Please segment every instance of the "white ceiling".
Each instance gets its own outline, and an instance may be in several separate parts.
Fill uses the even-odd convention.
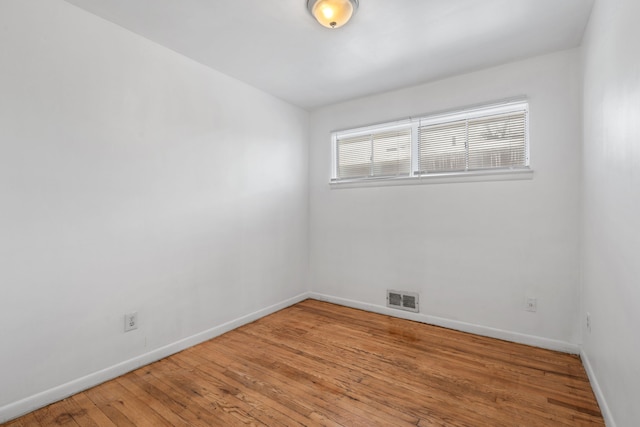
[[[350,23],[339,29],[333,30],[322,27],[307,13],[306,0],[67,0],[67,1],[193,59],[301,107],[309,109],[357,97],[404,87],[544,53],[579,46],[594,0],[360,0],[360,8]]]

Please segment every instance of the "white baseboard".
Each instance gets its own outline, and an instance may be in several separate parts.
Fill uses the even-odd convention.
[[[580,346],[572,343],[509,331],[484,326],[453,320],[417,313],[406,312],[386,307],[312,292],[309,292],[309,298],[315,299],[349,307],[419,322],[451,329],[504,340],[572,354],[580,354]]]
[[[92,387],[154,362],[232,330],[297,303],[309,297],[307,292],[212,328],[157,349],[96,372],[9,404],[0,408],[0,424],[8,421]]]
[[[591,364],[587,355],[583,349],[581,349],[580,356],[598,403],[606,425],[608,427],[616,427],[616,424],[607,403]]]
[[[151,363],[208,340],[309,298],[363,310],[475,334],[575,354],[581,354],[588,374],[608,427],[616,427],[586,357],[580,353],[580,346],[570,343],[457,321],[416,313],[403,312],[386,307],[317,293],[310,292],[301,294],[281,302],[233,320],[118,364],[4,406],[0,408],[0,424],[55,402]]]

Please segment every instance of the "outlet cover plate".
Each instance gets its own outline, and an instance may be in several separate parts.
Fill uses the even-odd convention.
[[[138,313],[136,312],[133,312],[125,314],[125,320],[124,331],[126,332],[137,329],[138,327]]]
[[[531,312],[536,312],[537,310],[537,299],[535,298],[527,297],[525,301],[525,310]]]

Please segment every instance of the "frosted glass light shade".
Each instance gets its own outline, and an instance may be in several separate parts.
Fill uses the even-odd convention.
[[[358,0],[307,0],[307,7],[310,12],[320,24],[328,28],[339,28],[348,22],[357,8],[358,6]]]

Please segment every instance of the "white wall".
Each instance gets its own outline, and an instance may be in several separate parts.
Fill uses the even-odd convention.
[[[424,319],[464,322],[490,334],[503,329],[509,338],[540,337],[539,345],[579,344],[583,333],[585,358],[610,425],[631,426],[640,418],[640,341],[637,334],[640,268],[635,258],[640,251],[640,103],[639,31],[634,19],[640,12],[636,0],[597,1],[584,46],[583,308],[579,310],[580,176],[582,86],[579,52],[573,49],[415,87],[330,106],[313,112],[310,123],[311,149],[307,152],[309,114],[58,0],[3,0],[0,7],[0,419],[90,383],[78,379],[100,378],[153,358],[292,300],[306,291],[308,266],[314,293],[375,309],[384,306],[385,288],[420,291]],[[522,95],[530,97],[533,180],[330,189],[330,131]],[[138,310],[140,329],[123,334],[123,313]],[[524,295],[538,297],[538,311],[535,315],[522,310]],[[586,311],[592,313],[592,331],[583,329]]]
[[[153,351],[307,292],[308,176],[308,113],[139,37],[59,0],[2,0],[0,8],[0,421],[48,397],[15,406],[17,401]],[[138,310],[140,329],[123,334],[124,312]]]
[[[311,114],[310,179],[310,271],[313,291],[350,304],[375,309],[385,305],[385,289],[420,291],[422,312],[428,322],[435,317],[480,326],[469,330],[554,347],[576,349],[579,342],[578,314],[579,310],[579,207],[581,108],[581,91],[579,51],[572,50],[531,59],[423,85],[322,108]],[[509,98],[526,94],[530,101],[531,165],[535,172],[532,180],[522,181],[457,183],[365,188],[331,189],[328,184],[330,176],[330,131]],[[538,298],[538,312],[534,314],[523,310],[525,294]]]
[[[640,14],[640,3],[636,0],[608,0],[596,2],[584,42],[584,209],[583,313],[581,317],[584,337],[584,354],[594,374],[593,379],[618,426],[637,426],[640,422],[640,297],[640,122],[640,28],[637,21]],[[591,331],[586,330],[585,312],[591,313]]]

